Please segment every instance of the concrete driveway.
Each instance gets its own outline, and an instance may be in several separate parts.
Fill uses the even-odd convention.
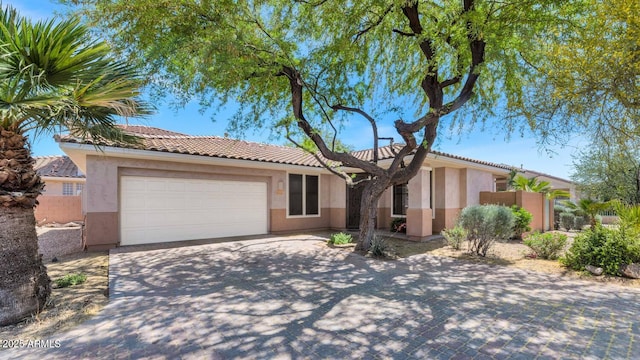
[[[276,237],[157,250],[118,249],[110,254],[111,301],[97,317],[58,337],[60,347],[0,351],[0,357],[39,359],[101,358],[132,359],[271,359],[324,358],[393,359],[530,359],[534,358],[631,359],[640,358],[640,290],[565,279],[556,276],[422,255],[396,261],[380,261],[324,247],[320,238],[312,236]]]

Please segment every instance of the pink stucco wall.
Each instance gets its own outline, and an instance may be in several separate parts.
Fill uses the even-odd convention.
[[[35,216],[38,224],[55,223],[65,223],[83,220],[82,207],[82,201],[81,196],[61,196],[43,195],[37,198],[39,203],[35,209]]]

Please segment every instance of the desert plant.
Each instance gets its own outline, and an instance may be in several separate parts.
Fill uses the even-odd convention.
[[[330,239],[328,241],[329,244],[336,245],[342,245],[352,243],[353,239],[351,234],[340,232],[341,233],[336,233],[331,235]]]
[[[514,216],[515,222],[513,228],[513,238],[522,239],[522,234],[531,230],[530,224],[533,218],[533,215],[525,209],[520,207],[516,205],[511,206],[511,210]]]
[[[576,270],[583,270],[586,265],[591,265],[601,267],[607,275],[619,275],[619,270],[621,265],[627,264],[640,261],[640,244],[638,238],[637,233],[624,228],[614,229],[606,228],[597,224],[594,228],[589,229],[578,235],[564,257],[560,259],[562,264]]]
[[[484,257],[489,249],[496,240],[500,241],[508,239],[512,235],[512,231],[515,221],[514,215],[509,207],[494,205],[475,205],[463,209],[458,220],[458,224],[468,232],[469,247],[469,251]]]
[[[386,240],[387,238],[377,235],[372,239],[372,242],[370,248],[368,252],[372,257],[385,258],[393,258],[392,252],[392,248]]]
[[[574,219],[574,223],[573,227],[574,229],[579,231],[583,229],[583,228],[586,223],[585,218],[582,216],[575,216]]]
[[[568,231],[572,229],[574,229],[573,228],[575,224],[575,215],[571,213],[561,213],[560,216],[560,226],[566,230]]]
[[[595,227],[597,223],[596,217],[598,212],[609,209],[612,205],[608,202],[603,202],[591,199],[582,199],[576,204],[570,201],[564,201],[563,205],[573,210],[575,216],[586,216],[589,218],[589,222],[592,227]]]
[[[559,254],[567,243],[567,235],[556,233],[542,233],[534,232],[534,233],[527,235],[523,243],[528,246],[534,253],[538,257],[544,259],[557,259]]]
[[[460,249],[463,242],[467,239],[468,233],[462,226],[458,225],[450,229],[443,229],[442,234],[447,241],[448,245],[452,247],[453,249],[458,250]]]
[[[390,230],[394,232],[397,232],[406,233],[406,218],[402,217],[398,217],[396,218],[395,218],[391,221]]]
[[[619,226],[635,230],[636,231],[640,231],[640,205],[626,205],[618,201],[612,202],[612,206],[616,213],[618,217],[618,222]]]
[[[85,274],[81,273],[74,273],[72,274],[68,274],[64,276],[61,278],[55,280],[55,283],[58,288],[63,288],[71,286],[73,286],[81,284],[85,282],[87,278]]]

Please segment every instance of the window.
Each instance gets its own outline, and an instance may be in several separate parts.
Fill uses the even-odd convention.
[[[288,190],[289,216],[298,216],[319,215],[319,176],[313,175],[289,174],[288,179],[289,181]]]
[[[74,195],[74,188],[73,183],[63,183],[62,190],[62,195],[66,196],[70,196]]]
[[[393,204],[392,215],[398,216],[402,216],[406,215],[406,210],[408,206],[408,187],[406,183],[405,184],[395,185],[393,187]]]
[[[83,184],[81,183],[76,183],[76,195],[80,195],[83,189]]]

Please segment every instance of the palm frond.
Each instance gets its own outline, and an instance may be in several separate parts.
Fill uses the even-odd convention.
[[[140,99],[140,89],[145,83],[137,72],[126,64],[113,58],[107,43],[93,39],[88,30],[77,17],[59,21],[55,19],[35,22],[20,16],[12,7],[7,7],[0,15],[0,126],[22,132],[33,129],[38,134],[61,129],[65,129],[77,134],[97,139],[107,139],[111,136],[118,141],[130,138],[114,127],[118,117],[134,117],[152,114],[153,108]]]

